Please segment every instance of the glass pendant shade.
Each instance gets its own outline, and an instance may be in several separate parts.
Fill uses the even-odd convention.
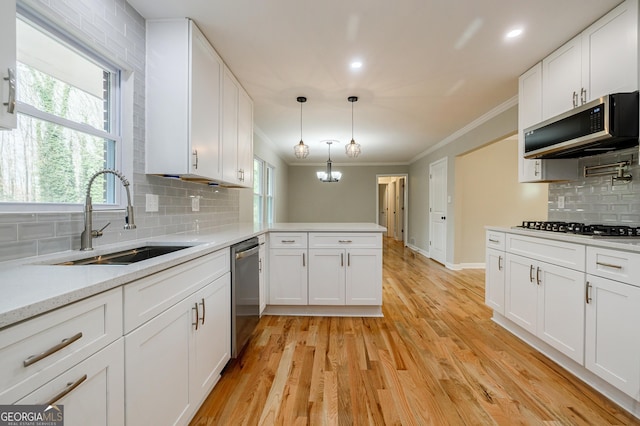
[[[356,158],[361,153],[361,149],[360,144],[356,143],[353,136],[354,119],[353,118],[353,105],[359,98],[355,96],[348,97],[348,101],[351,102],[352,108],[352,138],[350,143],[345,146],[345,151],[346,155],[352,158]]]
[[[305,159],[309,154],[309,146],[304,144],[302,137],[302,104],[307,101],[307,98],[302,96],[295,99],[300,103],[300,131],[301,135],[300,138],[300,142],[293,147],[294,151],[295,157],[299,159]]]

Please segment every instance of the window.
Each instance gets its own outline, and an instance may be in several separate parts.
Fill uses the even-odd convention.
[[[105,168],[120,168],[120,156],[121,142],[119,120],[120,72],[105,61],[96,58],[89,52],[55,34],[54,30],[37,25],[31,20],[19,16],[17,23],[17,128],[9,132],[0,132],[0,203],[26,203],[54,205],[84,204],[86,186],[89,179],[95,172]],[[115,176],[102,174],[95,179],[91,195],[96,204],[118,204]]]
[[[254,160],[254,198],[253,202],[254,206],[254,222],[271,223],[275,222],[275,216],[274,211],[275,207],[274,196],[274,188],[275,168],[256,157]]]

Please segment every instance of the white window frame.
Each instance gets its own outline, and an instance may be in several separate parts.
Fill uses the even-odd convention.
[[[114,83],[112,134],[108,132],[52,115],[20,102],[16,102],[16,111],[21,114],[48,121],[68,128],[115,141],[116,149],[114,160],[114,168],[122,173],[130,183],[129,188],[133,199],[133,109],[134,95],[133,91],[134,73],[117,64],[110,56],[82,42],[80,35],[72,36],[70,31],[65,31],[65,22],[54,22],[43,18],[31,10],[25,8],[18,4],[16,19],[21,19],[44,30],[48,35],[90,59],[95,61],[106,69],[117,74]],[[0,213],[32,213],[82,212],[84,208],[84,203],[39,203],[1,202],[0,207]],[[126,208],[126,191],[116,178],[115,189],[115,203],[106,204],[94,203],[93,210],[121,210]]]
[[[253,194],[254,200],[256,196],[260,197],[260,203],[262,210],[262,216],[259,221],[256,221],[256,211],[253,212],[253,218],[254,222],[267,223],[270,216],[272,217],[271,223],[276,222],[275,213],[275,167],[258,157],[254,155],[254,161],[260,162],[262,166],[262,172],[260,176],[255,176],[253,177],[261,182],[259,192],[255,192],[255,187]],[[269,214],[269,206],[268,199],[272,199],[271,206],[271,214]],[[272,178],[269,180],[269,175]],[[253,198],[252,200],[252,206],[253,204]]]

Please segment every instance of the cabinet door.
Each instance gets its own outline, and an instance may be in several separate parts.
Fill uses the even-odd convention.
[[[580,104],[580,91],[582,87],[581,81],[582,77],[582,65],[581,38],[579,35],[561,47],[542,61],[543,71],[543,120],[547,119],[567,111]]]
[[[586,308],[586,342],[585,366],[591,371],[635,399],[640,399],[640,330],[638,326],[640,322],[640,288],[587,274],[589,298]]]
[[[306,249],[272,249],[269,253],[269,303],[275,305],[305,305],[308,303],[307,292],[308,276],[307,278],[307,266]]]
[[[223,63],[204,36],[195,25],[191,24],[192,31],[191,38],[191,117],[190,136],[192,160],[190,164],[191,174],[217,180],[222,179],[221,162],[221,110],[220,106],[221,92],[221,78],[223,70]]]
[[[487,248],[486,253],[485,282],[485,303],[494,310],[504,315],[505,287],[505,252]]]
[[[309,252],[309,286],[308,293],[309,305],[345,305],[345,276],[346,254],[344,249],[311,249]]]
[[[189,367],[193,350],[190,335],[195,319],[195,311],[192,311],[192,298],[187,298],[125,336],[125,372],[126,424],[133,425],[185,424],[192,409],[189,398]]]
[[[535,160],[525,159],[524,130],[525,129],[542,121],[542,63],[538,63],[519,78],[519,86],[518,123],[519,131],[518,136],[519,158],[519,182],[525,182],[538,181],[542,179],[540,166],[541,160]]]
[[[238,165],[238,100],[239,90],[234,78],[230,73],[228,69],[225,68],[223,80],[223,145],[222,143],[223,159],[222,169],[223,175],[223,180],[228,183],[236,184],[240,184]]]
[[[0,40],[3,40],[0,44],[0,130],[5,129],[14,129],[17,123],[16,112],[9,112],[9,105],[4,105],[4,103],[9,103],[9,98],[15,95],[15,90],[10,89],[10,83],[3,78],[9,78],[9,69],[14,76],[16,69],[16,4],[15,0],[5,0],[0,3]]]
[[[539,279],[538,292],[539,293],[537,323],[537,335],[543,340],[580,364],[584,364],[584,310],[585,276],[584,272],[574,270],[540,262],[536,267],[536,279]]]
[[[124,425],[124,339],[120,339],[70,369],[17,402],[15,404],[43,404],[52,402],[58,404],[64,405],[64,424],[69,426],[102,425]],[[55,401],[51,400],[66,390],[70,391]]]
[[[231,342],[231,311],[231,293],[230,273],[227,273],[198,292],[192,300],[192,307],[198,304],[198,330],[191,326],[191,331],[194,341],[194,352],[192,368],[190,372],[191,378],[190,382],[192,391],[190,399],[193,404],[199,404],[211,390],[220,377],[220,373],[230,358]]]
[[[346,288],[346,305],[382,305],[382,249],[347,249]]]
[[[634,91],[638,89],[638,0],[629,0],[624,2],[596,22],[582,33],[582,50],[583,72],[582,84],[587,91],[587,101],[610,93]]]
[[[240,173],[241,185],[245,187],[253,187],[253,104],[247,93],[241,88],[239,88],[238,107],[238,146],[237,150],[238,160],[238,166]]]
[[[533,334],[536,334],[537,317],[537,308],[538,300],[537,296],[536,269],[535,262],[528,258],[508,253],[506,255],[506,274],[505,313],[506,317],[510,319],[523,328]]]

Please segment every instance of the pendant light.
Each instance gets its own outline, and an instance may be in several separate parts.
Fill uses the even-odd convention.
[[[350,96],[347,101],[351,102],[352,108],[352,136],[350,143],[345,146],[346,155],[352,158],[356,158],[361,152],[360,144],[356,143],[353,136],[353,128],[354,124],[353,115],[353,106],[354,102],[357,102],[358,98],[357,96]]]
[[[329,151],[329,155],[326,166],[326,171],[317,171],[317,178],[322,182],[338,182],[342,176],[341,172],[332,170],[332,162],[330,156],[330,148],[333,143],[339,143],[338,141],[332,140],[327,140],[323,142],[325,142],[328,146]]]
[[[309,146],[304,144],[302,137],[302,104],[308,101],[306,97],[301,96],[296,99],[300,104],[300,134],[301,132],[300,142],[293,147],[296,158],[301,159],[306,158],[309,154]]]

